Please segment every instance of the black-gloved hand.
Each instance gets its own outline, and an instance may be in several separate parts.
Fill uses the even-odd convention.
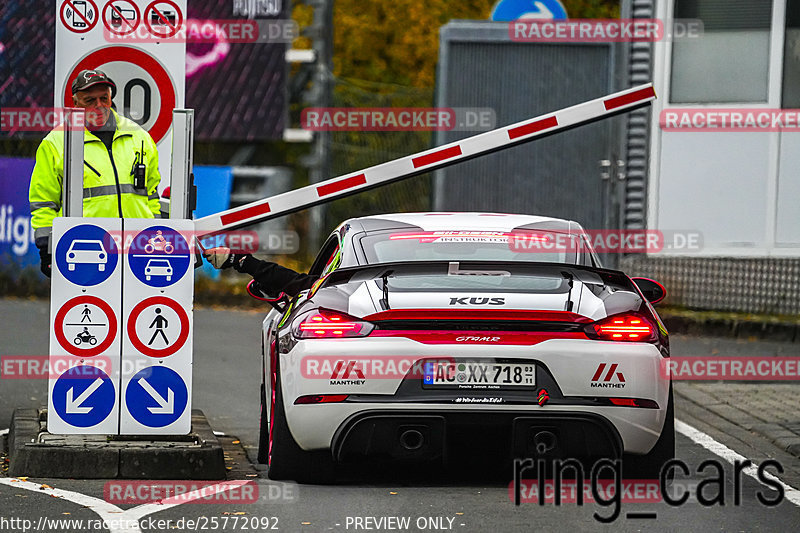
[[[49,278],[51,277],[52,271],[51,264],[52,266],[52,255],[48,251],[48,247],[46,246],[39,249],[40,259],[41,263],[40,265],[40,269],[43,274]]]
[[[216,269],[226,269],[239,264],[246,254],[234,254],[229,248],[220,247],[207,250],[202,254]]]

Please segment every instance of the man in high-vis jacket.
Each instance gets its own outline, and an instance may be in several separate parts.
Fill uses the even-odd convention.
[[[71,85],[74,106],[86,109],[86,127],[84,131],[83,217],[155,218],[159,216],[160,208],[157,189],[160,179],[157,148],[151,136],[136,123],[116,113],[112,108],[112,99],[116,93],[116,85],[106,74],[98,70],[82,70]],[[31,180],[29,196],[36,245],[40,252],[42,272],[49,277],[51,273],[50,235],[54,218],[62,214],[63,151],[64,127],[60,126],[50,132],[41,143],[36,154],[36,161]]]

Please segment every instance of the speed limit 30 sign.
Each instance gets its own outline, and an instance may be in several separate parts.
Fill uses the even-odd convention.
[[[130,46],[108,46],[93,51],[78,61],[68,75],[67,80],[73,80],[82,69],[99,69],[106,73],[117,85],[117,93],[115,100],[117,111],[136,122],[150,133],[156,143],[164,139],[171,125],[172,111],[176,106],[177,86],[166,69],[156,58],[137,48]],[[65,108],[72,105],[72,93],[70,87],[66,86],[63,91]]]

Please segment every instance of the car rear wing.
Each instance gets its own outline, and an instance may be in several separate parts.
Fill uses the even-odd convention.
[[[523,276],[558,279],[605,286],[637,293],[634,285],[630,278],[621,271],[586,266],[557,263],[509,261],[416,261],[414,262],[393,262],[337,269],[326,276],[319,287],[348,283],[407,276]]]

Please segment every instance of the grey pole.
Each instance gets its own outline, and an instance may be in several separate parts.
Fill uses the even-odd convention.
[[[62,192],[62,199],[63,217],[83,217],[83,182],[84,148],[85,109],[80,108],[66,108],[64,122],[64,154]]]
[[[194,109],[174,109],[173,114],[172,142],[170,175],[170,219],[192,219],[193,204],[192,199],[192,184],[191,179],[193,162]]]

